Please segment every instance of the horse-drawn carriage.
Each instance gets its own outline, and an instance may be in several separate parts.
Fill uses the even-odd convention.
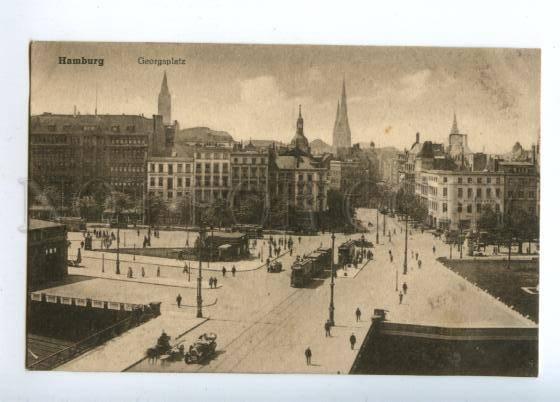
[[[185,364],[198,363],[202,362],[214,355],[216,349],[217,343],[216,344],[217,335],[213,333],[204,333],[189,347],[189,351],[185,355]]]
[[[278,261],[274,261],[269,264],[267,268],[267,272],[277,273],[282,271],[282,263]]]
[[[162,359],[162,361],[174,361],[181,360],[184,355],[184,345],[180,344],[176,346],[172,347],[170,343],[170,337],[163,331],[158,339],[156,345],[147,349],[146,354],[149,360],[154,361],[152,360]]]

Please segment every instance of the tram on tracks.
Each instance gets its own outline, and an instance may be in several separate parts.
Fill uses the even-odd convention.
[[[325,269],[330,268],[332,253],[330,248],[319,248],[308,255],[296,258],[291,268],[291,287],[305,287],[310,282],[312,278],[317,277],[322,275]]]

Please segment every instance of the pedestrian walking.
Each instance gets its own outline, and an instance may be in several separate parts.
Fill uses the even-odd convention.
[[[419,255],[417,251],[415,254],[415,257],[417,261],[419,256]]]
[[[404,282],[402,286],[403,291],[405,295],[407,294],[408,286],[406,282]]]
[[[433,251],[434,256],[436,252],[436,248],[434,244],[432,249]]]
[[[145,270],[143,266],[141,268],[141,276],[144,277],[145,277]]]
[[[330,321],[328,320],[327,320],[324,325],[325,333],[325,337],[330,337],[331,335],[330,331],[331,327]]]
[[[358,323],[361,319],[361,311],[358,306],[355,312],[356,318],[356,320]]]
[[[232,276],[235,277],[236,269],[235,265],[233,265],[232,268],[231,273],[232,271]]]
[[[214,278],[214,288],[217,288],[218,279],[215,277]]]
[[[132,278],[133,276],[133,272],[131,267],[129,267],[128,270],[127,276],[128,278]]]
[[[305,351],[306,363],[308,365],[312,364],[311,363],[311,361],[312,353],[310,347],[307,347]]]
[[[226,270],[225,266],[223,266],[222,271],[223,277],[227,276],[226,275]]]
[[[182,298],[181,294],[178,294],[176,298],[176,300],[178,308],[182,307],[181,306]]]
[[[356,338],[354,334],[355,333],[352,333],[349,339],[350,341],[351,350],[355,349],[354,348],[354,346],[356,342]]]
[[[403,298],[403,293],[401,292],[399,292],[399,304],[402,304]]]
[[[161,267],[157,266],[156,276],[159,277],[160,277],[160,268]]]
[[[422,261],[420,260],[418,260],[418,268],[421,269],[422,263]]]
[[[299,236],[298,239],[298,243],[301,244],[301,236]]]
[[[213,283],[213,279],[211,276],[208,281],[210,289],[211,287],[212,289]]]
[[[393,256],[391,253],[390,258],[390,262],[393,263]]]

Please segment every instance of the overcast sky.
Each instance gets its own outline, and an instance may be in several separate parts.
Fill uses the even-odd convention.
[[[157,97],[165,69],[172,98],[172,118],[178,120],[181,127],[206,126],[231,133],[235,139],[273,139],[288,142],[294,134],[298,103],[302,105],[306,135],[310,141],[318,137],[331,145],[334,121],[343,78],[346,78],[349,118],[353,142],[375,142],[377,146],[410,147],[417,131],[422,138],[445,143],[451,127],[453,112],[457,113],[460,131],[469,135],[469,145],[473,151],[505,152],[518,140],[526,149],[537,140],[540,128],[540,52],[536,50],[512,49],[480,49],[312,46],[191,45],[72,43],[34,43],[31,54],[31,113],[71,113],[75,104],[81,113],[94,113],[96,87],[98,94],[98,113],[157,114]],[[58,56],[104,58],[104,66],[58,65]],[[184,58],[185,65],[159,66],[138,64],[138,58]]]

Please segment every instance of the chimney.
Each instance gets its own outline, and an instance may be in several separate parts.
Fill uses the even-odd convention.
[[[416,143],[418,144],[420,141],[420,134],[418,131],[416,134]]]
[[[536,145],[533,144],[532,147],[532,162],[534,166],[535,166],[537,162],[536,159]]]
[[[73,117],[76,117],[77,113],[77,109],[76,105],[74,105],[73,112]]]

